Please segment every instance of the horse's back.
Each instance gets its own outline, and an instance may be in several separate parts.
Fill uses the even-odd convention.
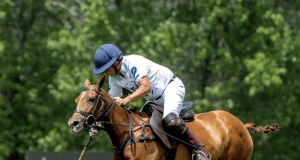
[[[189,122],[187,123],[191,129],[205,145],[205,148],[210,152],[212,156],[212,160],[216,159],[243,159],[245,160],[250,159],[253,149],[253,142],[250,135],[248,131],[242,122],[238,118],[226,111],[216,110],[218,111],[213,111],[199,114],[195,115],[195,121]]]

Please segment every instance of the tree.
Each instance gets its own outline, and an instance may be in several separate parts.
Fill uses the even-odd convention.
[[[92,75],[93,64],[92,59],[97,48],[104,43],[114,43],[126,54],[140,54],[158,63],[168,67],[183,81],[186,87],[186,100],[194,101],[194,111],[198,113],[218,109],[226,110],[234,114],[244,122],[252,121],[258,124],[265,125],[278,122],[282,127],[279,133],[268,135],[252,135],[255,147],[252,159],[299,159],[300,148],[297,146],[300,120],[299,103],[299,89],[298,74],[300,69],[299,62],[299,15],[297,9],[300,3],[295,1],[263,1],[239,0],[227,1],[223,0],[187,1],[176,0],[171,2],[155,0],[151,1],[119,0],[115,1],[103,0],[67,1],[63,2],[51,0],[38,1],[34,0],[15,2],[5,0],[0,3],[0,92],[1,122],[3,130],[0,136],[0,159],[23,159],[25,150],[42,150],[46,151],[81,150],[87,138],[87,134],[79,137],[71,135],[68,130],[67,122],[75,107],[74,101],[83,86],[85,79],[90,79],[92,83],[96,83],[100,76]],[[111,142],[104,133],[90,145],[89,151],[112,150],[110,146],[104,147]],[[133,104],[140,107],[145,101],[138,101]]]

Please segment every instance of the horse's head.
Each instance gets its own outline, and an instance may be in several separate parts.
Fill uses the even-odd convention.
[[[90,81],[88,80],[85,81],[84,86],[81,93],[80,94],[75,100],[77,107],[72,117],[69,119],[68,124],[70,128],[70,132],[75,134],[79,134],[83,131],[87,129],[92,125],[93,125],[105,109],[107,105],[107,103],[106,99],[110,99],[108,94],[103,90],[101,88],[103,85],[105,81],[105,76],[102,76],[101,78],[96,85],[90,85]],[[104,93],[105,95],[102,94]]]

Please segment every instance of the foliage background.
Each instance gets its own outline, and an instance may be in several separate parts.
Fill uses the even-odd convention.
[[[47,0],[30,0],[24,1],[0,0],[0,122],[1,126],[0,139],[0,160],[23,160],[25,150],[62,151],[81,150],[87,138],[87,134],[76,136],[70,134],[67,123],[75,108],[74,100],[83,86],[85,79],[90,79],[92,83],[96,83],[100,76],[92,74],[93,63],[92,59],[95,51],[101,44],[108,43],[116,44],[126,54],[139,54],[168,67],[185,83],[187,92],[186,99],[194,102],[194,111],[198,113],[218,109],[229,111],[245,122],[254,122],[259,125],[268,125],[272,123],[281,123],[281,132],[265,135],[252,135],[255,146],[252,159],[300,159],[299,135],[300,129],[300,84],[299,80],[300,66],[300,40],[299,31],[300,19],[299,14],[300,2],[289,0],[284,1],[272,0],[204,0],[200,1],[192,0],[183,1],[139,0],[71,0],[67,1]],[[90,151],[112,151],[108,136],[103,133],[89,147]],[[143,100],[133,103],[137,106],[142,106]]]

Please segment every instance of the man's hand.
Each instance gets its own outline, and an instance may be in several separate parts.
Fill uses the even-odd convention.
[[[113,98],[117,101],[115,102],[118,103],[120,105],[125,105],[129,103],[130,101],[126,99],[123,99],[119,97],[115,97]]]
[[[139,86],[136,91],[134,91],[131,95],[127,95],[129,96],[123,99],[119,97],[114,97],[114,98],[118,104],[122,105],[126,105],[130,103],[131,102],[133,102],[140,99],[141,98],[145,97],[151,90],[151,85],[148,77],[146,76],[145,76],[141,78],[139,82]]]

